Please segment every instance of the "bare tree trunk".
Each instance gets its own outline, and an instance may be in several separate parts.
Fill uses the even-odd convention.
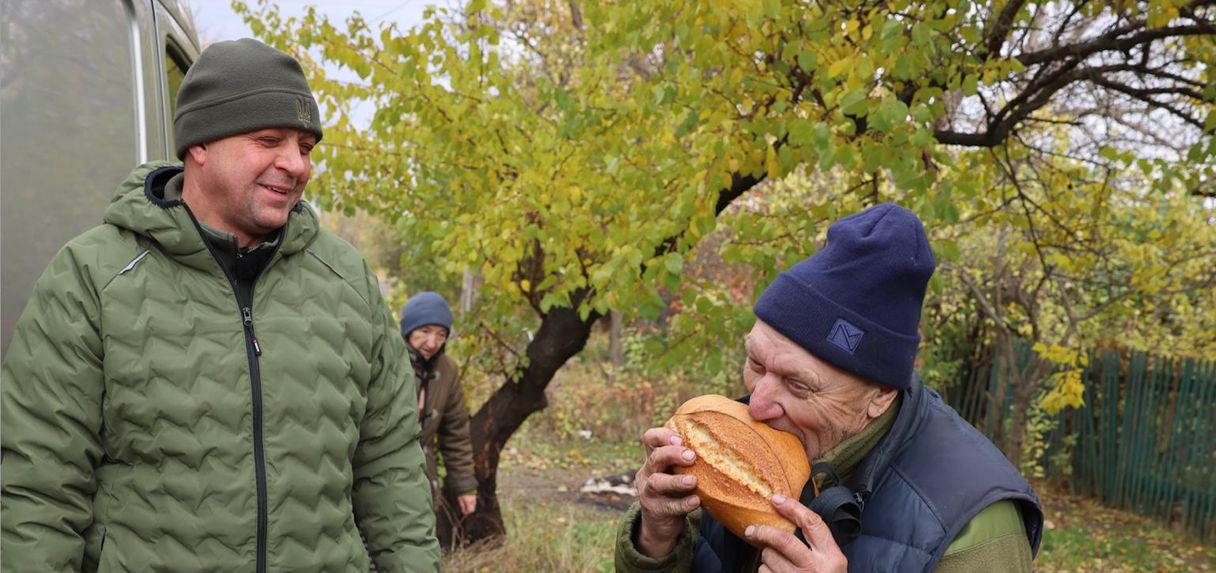
[[[624,358],[622,345],[623,327],[623,321],[619,312],[611,310],[610,315],[610,342],[609,353],[610,357],[611,371],[609,379],[610,383],[614,383],[620,370],[624,364]]]
[[[1044,378],[1050,374],[1051,366],[1045,361],[1039,358],[1036,353],[1031,352],[1027,357],[1027,361],[1019,370],[1019,383],[1015,389],[1012,417],[1013,431],[1011,447],[1015,455],[1011,458],[1017,468],[1021,470],[1024,463],[1038,464],[1042,460],[1025,458],[1025,446],[1027,439],[1027,433],[1032,430],[1029,425],[1030,411],[1034,406],[1033,401],[1039,389],[1044,387]]]
[[[1045,365],[1033,354],[1029,355],[1025,363],[1020,362],[1014,336],[1003,332],[998,335],[997,344],[1000,349],[999,366],[998,370],[1000,378],[990,411],[990,415],[997,416],[996,420],[993,441],[1015,467],[1020,469],[1023,462],[1023,447],[1025,442],[1029,415],[1036,389],[1041,386],[1041,379],[1045,374]],[[1011,390],[1008,403],[1009,413],[1008,419],[1004,418],[1006,388]]]
[[[989,402],[986,417],[992,428],[992,434],[990,438],[997,447],[1003,449],[1003,436],[1004,390],[1007,374],[1006,360],[1008,355],[1006,342],[1002,332],[998,331],[995,336],[993,345],[996,350],[994,354],[996,368],[992,371],[997,378],[996,382],[990,381],[989,386],[992,390],[987,393]]]
[[[586,292],[578,292],[574,297],[570,308],[554,308],[545,316],[537,333],[527,347],[528,365],[516,371],[513,377],[497,389],[471,419],[471,432],[475,461],[475,475],[479,481],[477,511],[463,520],[462,527],[468,542],[505,535],[505,530],[497,490],[497,474],[501,453],[509,439],[530,415],[547,407],[545,390],[555,374],[569,359],[583,350],[594,324],[602,316],[593,312],[586,320],[579,318],[577,309]]]
[[[1004,436],[1004,445],[1002,449],[1015,468],[1020,468],[1022,461],[1022,453],[1029,402],[1027,389],[1032,386],[1032,382],[1024,378],[1024,371],[1017,367],[1017,357],[1012,355],[1009,361],[1009,378],[1008,383],[1012,389],[1012,402],[1010,406],[1010,416],[1008,429]]]
[[[459,308],[462,313],[467,313],[472,310],[474,299],[476,286],[474,273],[470,269],[465,269],[462,276],[462,284],[459,302]]]

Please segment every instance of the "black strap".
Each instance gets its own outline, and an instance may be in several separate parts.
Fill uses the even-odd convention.
[[[839,477],[829,462],[818,462],[813,465],[812,470],[813,475],[828,474],[824,482],[825,487],[805,505],[821,517],[830,529],[837,544],[843,546],[857,538],[861,530],[861,515],[862,507],[857,497],[848,487],[841,485]],[[800,529],[797,534],[800,539],[806,541]]]
[[[821,517],[830,529],[837,545],[843,546],[853,541],[859,536],[861,529],[861,507],[852,492],[846,486],[833,486],[821,491],[812,501],[809,508]]]

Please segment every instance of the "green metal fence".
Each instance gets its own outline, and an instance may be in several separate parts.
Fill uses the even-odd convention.
[[[1067,483],[1075,493],[1094,497],[1107,505],[1131,510],[1206,540],[1216,540],[1216,361],[1168,359],[1135,352],[1108,349],[1091,353],[1089,365],[1083,375],[1085,382],[1084,407],[1060,413],[1055,430],[1046,436],[1047,452],[1042,461],[1050,479]],[[948,403],[995,441],[1012,412],[1014,389],[1027,382],[1001,374],[997,353],[990,349],[980,354],[962,383],[942,392]],[[1016,344],[1016,364],[1025,366],[1038,360],[1027,344]],[[1015,372],[1032,370],[1018,367]]]

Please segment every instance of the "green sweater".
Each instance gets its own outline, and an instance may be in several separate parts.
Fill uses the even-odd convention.
[[[303,203],[293,211],[242,307],[229,278],[183,203],[145,195],[145,178],[162,164],[150,164],[134,170],[105,213],[104,223],[74,239],[54,258],[36,286],[4,359],[0,433],[2,474],[0,570],[19,571],[256,571],[368,571],[370,557],[382,572],[438,570],[439,559],[429,489],[425,479],[412,377],[402,340],[372,274],[354,248],[319,227],[315,213]]]
[[[935,571],[941,573],[981,572],[986,573],[1021,573],[1031,571],[1032,553],[1018,509],[1012,501],[1000,501],[983,510],[966,525],[950,545]],[[701,510],[696,510],[686,519],[685,530],[671,554],[657,559],[643,555],[636,549],[635,540],[640,520],[640,507],[635,503],[626,514],[618,531],[615,560],[617,571],[627,573],[661,573],[689,571],[698,534]],[[846,483],[860,463],[891,429],[902,402],[900,398],[881,416],[859,433],[844,440],[815,463],[827,462],[836,470],[841,481]],[[760,562],[758,553],[748,572],[758,571]],[[812,477],[818,483],[823,483],[827,476],[819,474]]]

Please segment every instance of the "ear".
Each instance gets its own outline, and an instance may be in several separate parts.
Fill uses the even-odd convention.
[[[202,165],[206,163],[207,149],[206,144],[199,144],[188,148],[187,153],[187,157],[193,160],[193,162]]]
[[[877,418],[887,411],[887,410],[893,403],[898,391],[896,389],[879,385],[877,385],[877,393],[872,396],[867,408],[867,416],[871,419]]]

